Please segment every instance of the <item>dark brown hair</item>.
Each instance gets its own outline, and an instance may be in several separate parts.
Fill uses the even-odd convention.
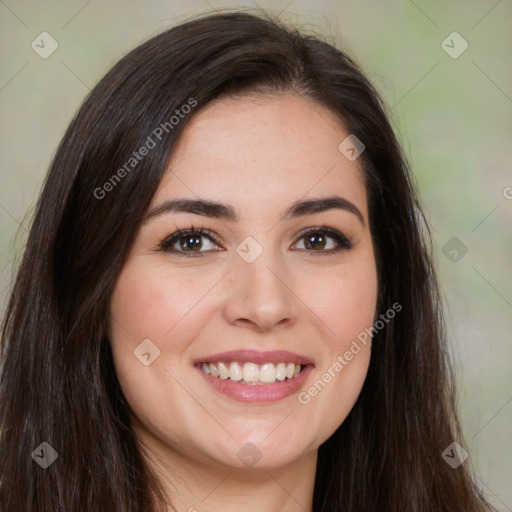
[[[353,60],[318,37],[304,35],[269,18],[240,13],[208,15],[180,25],[147,41],[123,58],[95,87],[70,125],[55,156],[41,194],[24,253],[4,319],[1,348],[0,435],[0,502],[4,511],[65,511],[146,512],[154,507],[158,484],[143,461],[128,419],[129,408],[116,377],[108,337],[108,312],[112,290],[149,204],[184,127],[195,112],[214,99],[246,92],[277,93],[296,92],[330,109],[366,146],[362,159],[367,188],[371,231],[376,252],[379,283],[378,312],[398,301],[404,309],[374,336],[369,373],[356,405],[338,430],[320,447],[314,493],[314,512],[429,512],[490,511],[464,464],[453,470],[441,457],[442,450],[461,437],[455,414],[453,385],[448,366],[428,230],[411,183],[408,168],[378,95]],[[166,132],[160,143],[101,198],[93,192],[109,181],[156,129],[193,98],[195,110]],[[44,471],[31,459],[31,452],[45,440],[58,452],[58,460]]]

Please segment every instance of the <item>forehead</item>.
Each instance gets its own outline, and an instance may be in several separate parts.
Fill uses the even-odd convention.
[[[347,160],[337,147],[349,135],[342,123],[334,114],[319,104],[296,94],[258,95],[253,94],[213,101],[194,115],[186,127],[169,161],[167,170],[151,204],[174,197],[198,197],[226,201],[234,205],[236,209],[248,215],[259,215],[302,198],[339,194],[354,202],[366,215],[366,192],[359,162]]]

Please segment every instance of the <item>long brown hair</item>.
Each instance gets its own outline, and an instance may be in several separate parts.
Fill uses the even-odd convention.
[[[472,512],[491,510],[473,482],[465,463],[453,470],[442,458],[441,452],[454,441],[461,441],[454,405],[453,381],[448,366],[428,228],[420,209],[407,166],[378,94],[351,58],[319,38],[302,34],[269,18],[243,13],[225,13],[200,17],[158,35],[126,55],[95,87],[70,125],[55,156],[41,194],[3,324],[1,351],[0,430],[0,502],[3,511],[71,511],[146,512],[152,509],[159,486],[140,456],[128,419],[128,408],[115,373],[108,337],[108,312],[112,290],[144,215],[184,127],[196,111],[216,98],[248,92],[279,93],[293,91],[328,107],[365,145],[362,161],[367,188],[371,231],[376,251],[379,281],[378,312],[397,302],[404,307],[373,339],[372,357],[366,381],[355,406],[338,430],[320,447],[314,493],[313,511]],[[119,172],[158,126],[166,126],[158,145],[126,172]],[[59,458],[44,471],[30,455],[44,441],[57,452]],[[175,124],[170,121],[176,110],[193,100],[195,110]]]

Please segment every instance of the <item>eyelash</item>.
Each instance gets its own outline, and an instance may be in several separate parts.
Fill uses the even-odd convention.
[[[162,240],[158,246],[158,250],[165,252],[169,252],[187,257],[201,257],[203,253],[211,251],[185,251],[173,249],[172,246],[182,238],[186,236],[192,236],[205,237],[215,244],[221,246],[220,242],[213,234],[210,230],[202,228],[196,228],[192,227],[183,230],[176,227],[176,231]],[[350,250],[354,245],[351,240],[341,233],[327,226],[323,225],[313,228],[309,228],[301,233],[293,245],[295,245],[302,239],[313,234],[320,234],[328,237],[334,240],[338,245],[335,249],[319,250],[297,249],[311,253],[308,255],[315,256],[337,253],[344,250]]]

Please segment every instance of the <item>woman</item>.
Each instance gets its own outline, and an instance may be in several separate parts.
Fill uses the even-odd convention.
[[[284,510],[329,511],[491,511],[468,473],[454,407],[454,393],[446,358],[437,288],[429,251],[428,230],[411,184],[407,166],[376,91],[349,57],[322,41],[249,14],[214,14],[180,25],[144,43],[121,60],[93,90],[66,132],[46,180],[6,315],[2,341],[0,496],[3,510],[142,511]]]

